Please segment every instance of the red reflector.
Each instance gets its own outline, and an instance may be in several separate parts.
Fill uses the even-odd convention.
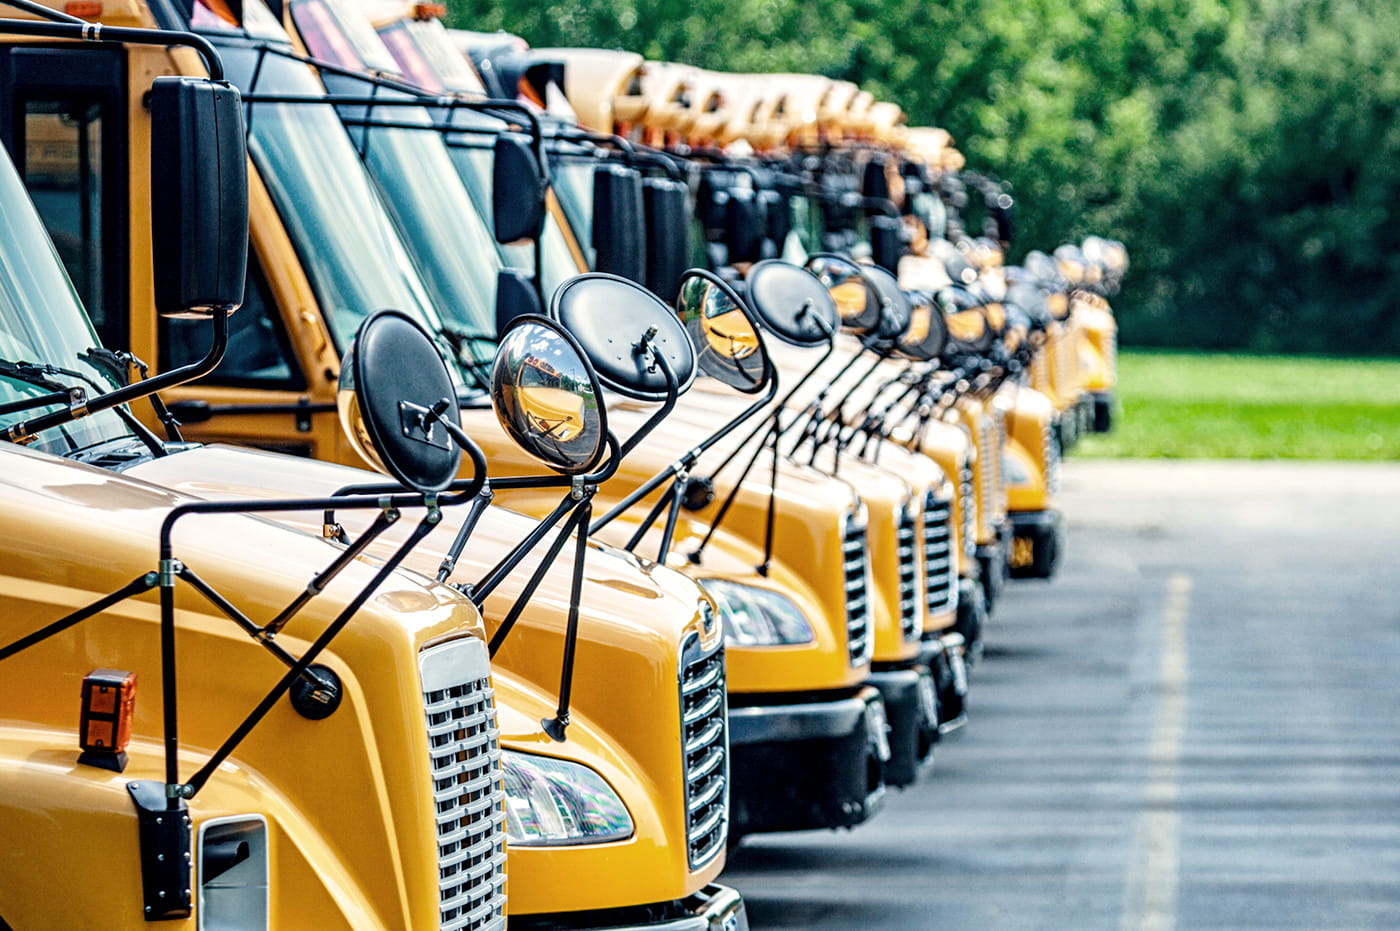
[[[78,762],[121,772],[126,763],[126,748],[130,740],[137,679],[136,673],[110,669],[98,669],[86,676],[82,683],[82,706],[79,733],[83,751]]]
[[[103,12],[103,3],[99,0],[69,0],[64,7],[64,12],[72,16],[90,20],[99,18]]]
[[[445,18],[447,12],[447,8],[446,4],[440,3],[419,3],[414,6],[413,18],[420,21]]]

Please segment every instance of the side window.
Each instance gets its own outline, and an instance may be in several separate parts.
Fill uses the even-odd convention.
[[[127,299],[126,136],[124,103],[125,67],[121,53],[109,49],[75,52],[35,48],[9,48],[3,54],[3,77],[14,88],[1,107],[6,111],[1,132],[42,219],[103,343],[112,348],[128,347]]]
[[[300,390],[306,388],[306,381],[296,361],[292,347],[254,253],[250,251],[244,305],[230,317],[228,347],[218,368],[200,382],[206,384],[269,389]],[[213,336],[207,321],[161,318],[159,370],[166,371],[204,358]]]

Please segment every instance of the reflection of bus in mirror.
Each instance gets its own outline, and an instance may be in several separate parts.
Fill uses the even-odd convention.
[[[703,330],[710,348],[723,357],[735,360],[744,359],[756,352],[759,344],[757,336],[748,320],[739,309],[733,309],[711,316],[707,311],[702,317]]]

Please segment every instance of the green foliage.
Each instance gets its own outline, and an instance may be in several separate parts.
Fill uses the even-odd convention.
[[[1118,357],[1122,410],[1110,435],[1086,437],[1073,456],[1208,458],[1400,460],[1400,362],[1390,360],[1168,353],[1124,352]]]
[[[911,125],[941,125],[951,130],[973,166],[1014,182],[1019,202],[1020,248],[1045,248],[1095,232],[1121,239],[1129,245],[1134,267],[1117,304],[1125,344],[1280,350],[1400,354],[1400,227],[1389,214],[1400,197],[1400,7],[1391,0],[830,0],[818,3],[783,0],[555,0],[453,0],[453,26],[516,31],[535,45],[624,47],[654,58],[734,71],[807,71],[848,79],[906,109]]]

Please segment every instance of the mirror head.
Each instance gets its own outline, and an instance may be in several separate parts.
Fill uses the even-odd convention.
[[[750,268],[746,281],[752,309],[760,325],[784,342],[794,346],[808,348],[827,344],[838,327],[838,310],[827,289],[817,277],[802,267],[781,260],[771,259],[757,263]]]
[[[642,286],[621,277],[600,273],[576,276],[559,287],[551,301],[550,315],[577,341],[602,386],[634,400],[658,403],[668,398],[668,384],[661,367],[655,364],[644,347],[648,345],[665,359],[676,381],[678,393],[683,393],[693,381],[697,367],[694,347],[684,325],[668,306]]]
[[[948,333],[947,348],[957,353],[970,354],[981,354],[991,347],[993,336],[981,308],[982,301],[967,289],[955,285],[941,290],[937,296],[944,318]]]
[[[913,361],[930,361],[940,357],[947,343],[948,333],[947,324],[944,316],[934,299],[928,292],[908,292],[910,307],[908,327],[896,339],[895,350],[898,355]]]
[[[745,304],[732,287],[710,271],[691,268],[682,278],[676,305],[678,314],[696,348],[697,362],[700,370],[740,392],[754,394],[766,388],[772,373],[772,367],[760,333]]]
[[[516,318],[502,334],[492,376],[492,405],[504,430],[523,450],[556,471],[569,475],[591,473],[600,464],[606,449],[607,423],[599,382],[579,343],[556,322],[541,316],[529,315]]]
[[[871,282],[862,273],[862,267],[842,256],[826,253],[820,253],[808,258],[807,267],[820,281],[835,302],[842,327],[858,334],[868,332],[880,325],[882,298]]]
[[[911,306],[909,298],[901,288],[896,277],[886,269],[879,266],[862,266],[861,270],[866,280],[878,295],[881,309],[880,318],[873,334],[877,339],[887,343],[895,341],[909,326]]]
[[[355,340],[343,359],[337,393],[337,407],[343,428],[353,448],[377,471],[391,476],[410,489],[424,493],[444,490],[455,478],[460,468],[461,450],[438,420],[460,424],[456,390],[444,361],[431,337],[416,321],[400,311],[384,310],[371,315],[361,324]]]

